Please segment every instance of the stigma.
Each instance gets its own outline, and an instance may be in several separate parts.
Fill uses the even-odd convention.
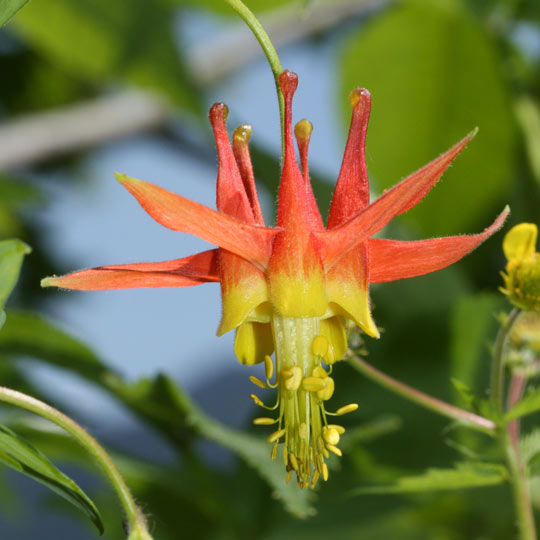
[[[328,422],[328,416],[339,416],[358,409],[358,404],[351,404],[341,407],[335,412],[326,411],[325,403],[333,396],[335,387],[334,380],[331,376],[336,357],[335,347],[320,331],[320,318],[306,318],[284,317],[275,312],[271,322],[275,353],[275,362],[269,355],[265,357],[265,382],[253,376],[249,379],[259,388],[277,388],[277,400],[273,406],[268,406],[255,394],[250,395],[254,403],[273,413],[255,419],[254,424],[264,426],[274,426],[274,430],[267,439],[271,446],[271,457],[274,461],[281,452],[286,472],[286,482],[289,483],[294,474],[299,488],[314,488],[320,479],[327,481],[329,473],[327,463],[331,454],[342,455],[339,445],[341,435],[346,431],[341,425]]]

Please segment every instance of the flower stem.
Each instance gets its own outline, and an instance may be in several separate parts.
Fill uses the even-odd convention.
[[[428,395],[401,382],[379,371],[364,360],[349,350],[348,353],[352,366],[376,383],[393,392],[436,413],[458,421],[471,427],[491,434],[495,432],[496,427],[495,423],[490,420],[450,404]]]
[[[495,342],[491,370],[491,399],[498,409],[502,411],[503,406],[504,392],[504,350],[511,331],[521,312],[519,308],[514,308],[510,313],[506,321],[499,329]]]
[[[282,137],[282,153],[283,155],[284,127],[284,98],[280,89],[278,79],[283,70],[277,53],[268,35],[252,11],[240,0],[225,0],[231,7],[244,21],[251,30],[258,41],[269,63],[274,76],[279,105]]]
[[[504,447],[507,462],[510,474],[510,478],[518,520],[520,535],[520,540],[537,540],[536,531],[533,511],[530,498],[528,482],[525,468],[522,462],[519,445],[519,435],[516,441],[512,437],[508,427],[503,427],[501,431],[501,442]]]
[[[152,538],[146,529],[145,518],[137,506],[129,489],[120,473],[112,461],[110,457],[94,438],[89,435],[82,427],[70,418],[54,408],[39,400],[14,390],[0,386],[0,401],[11,404],[36,414],[52,422],[65,430],[79,442],[94,459],[116,492],[128,520],[130,532],[138,531],[140,538],[152,540]]]

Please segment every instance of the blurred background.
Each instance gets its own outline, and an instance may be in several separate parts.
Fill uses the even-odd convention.
[[[26,257],[18,287],[9,302],[8,320],[0,335],[1,383],[42,398],[74,416],[113,453],[153,525],[156,538],[309,538],[431,540],[509,539],[514,536],[514,516],[507,486],[411,495],[349,495],[353,488],[387,482],[432,467],[447,467],[485,446],[485,441],[448,428],[448,422],[380,389],[344,364],[335,369],[337,391],[331,405],[359,402],[359,411],[347,419],[351,434],[343,438],[344,458],[334,462],[330,481],[311,494],[284,487],[283,478],[268,463],[263,430],[249,427],[255,412],[248,375],[261,376],[262,367],[241,367],[233,354],[233,335],[214,337],[220,316],[219,286],[212,284],[191,288],[82,293],[41,290],[38,282],[44,276],[104,264],[176,259],[206,248],[203,241],[162,228],[114,181],[114,170],[150,181],[204,204],[214,206],[217,162],[206,111],[216,100],[228,103],[230,131],[240,123],[251,123],[254,167],[267,224],[273,222],[279,173],[279,115],[272,74],[254,37],[222,0],[31,1],[0,32],[0,238],[22,238],[34,251]],[[383,237],[409,239],[479,232],[509,203],[512,211],[508,226],[525,220],[538,223],[540,186],[540,4],[535,0],[391,0],[277,1],[247,0],[278,48],[283,66],[298,73],[300,82],[294,105],[294,121],[307,117],[314,125],[309,164],[321,211],[326,213],[343,152],[350,114],[348,93],[356,86],[368,87],[374,100],[367,142],[368,167],[373,197],[432,159],[478,126],[478,135],[422,203],[387,227]],[[496,332],[495,314],[507,306],[498,289],[503,262],[500,232],[464,260],[437,274],[372,287],[375,320],[383,331],[381,340],[362,343],[372,365],[439,398],[460,402],[449,379],[455,377],[484,394],[489,366],[489,346]],[[0,487],[0,526],[6,538],[92,539],[98,535],[83,515],[42,487],[3,469]],[[108,539],[124,538],[115,498],[81,451],[48,426],[6,408],[1,415],[83,486],[102,512]],[[172,399],[169,381],[160,372],[177,382],[183,400]]]

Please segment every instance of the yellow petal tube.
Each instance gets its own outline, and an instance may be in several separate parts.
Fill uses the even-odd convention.
[[[265,357],[273,354],[274,348],[271,325],[266,323],[246,322],[237,327],[234,347],[236,356],[241,363],[245,365],[252,365],[257,364],[265,360]]]

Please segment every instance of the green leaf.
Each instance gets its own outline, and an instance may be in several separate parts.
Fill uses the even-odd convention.
[[[414,493],[434,491],[473,488],[501,484],[507,481],[508,475],[505,467],[499,464],[483,463],[463,462],[457,463],[454,469],[442,469],[432,468],[420,475],[400,478],[395,484],[387,486],[379,486],[360,488],[354,490],[353,494],[381,494],[404,493]]]
[[[176,104],[197,111],[198,99],[183,68],[182,60],[176,46],[174,36],[174,10],[143,0],[125,0],[121,2],[111,2],[107,0],[56,0],[52,2],[33,2],[15,20],[11,28],[53,63],[73,74],[95,83],[108,83],[120,80],[151,88],[165,94]]]
[[[529,392],[513,407],[504,415],[504,420],[508,422],[535,412],[540,410],[540,387]]]
[[[284,480],[284,467],[281,460],[271,461],[270,456],[271,447],[263,438],[254,436],[228,427],[210,418],[194,405],[187,396],[170,378],[162,375],[157,377],[154,381],[148,381],[143,393],[138,395],[138,399],[144,399],[145,394],[158,395],[162,398],[167,398],[176,409],[177,417],[181,415],[187,425],[204,437],[227,448],[243,459],[250,466],[256,470],[272,489],[274,497],[281,500],[285,508],[296,517],[304,518],[315,513],[311,503],[314,496],[310,490],[298,490],[296,486],[286,484]]]
[[[524,137],[525,147],[531,170],[536,180],[540,183],[540,110],[537,103],[530,97],[524,96],[517,99],[515,105],[515,110],[518,121]]]
[[[30,253],[31,249],[24,243],[16,239],[0,241],[0,328],[2,327],[6,319],[3,309],[9,295],[17,282],[24,255]]]
[[[481,132],[444,175],[444,181],[430,193],[427,201],[408,213],[403,219],[410,219],[427,234],[449,234],[467,231],[488,219],[509,189],[516,131],[505,82],[501,76],[496,47],[476,20],[458,0],[411,0],[386,10],[363,26],[346,41],[341,68],[343,97],[360,84],[369,89],[373,97],[372,117],[368,133],[367,146],[369,159],[368,166],[376,188],[381,191],[438,156],[477,126]],[[350,108],[347,103],[346,118],[349,122]]]
[[[29,0],[0,0],[0,26],[2,26],[8,22]]]
[[[0,425],[0,462],[13,469],[41,483],[67,500],[86,514],[102,535],[104,528],[98,509],[92,501],[73,480],[60,471],[49,461],[47,457],[5,426]]]
[[[482,370],[486,376],[488,371],[485,367],[489,365],[489,345],[495,335],[497,327],[496,314],[505,300],[499,295],[491,294],[464,295],[458,299],[453,309],[451,317],[451,334],[450,353],[452,365],[452,375],[457,381],[454,385],[466,402],[471,403],[472,394],[467,399],[455,384],[470,388],[484,388],[485,380],[479,381]]]

